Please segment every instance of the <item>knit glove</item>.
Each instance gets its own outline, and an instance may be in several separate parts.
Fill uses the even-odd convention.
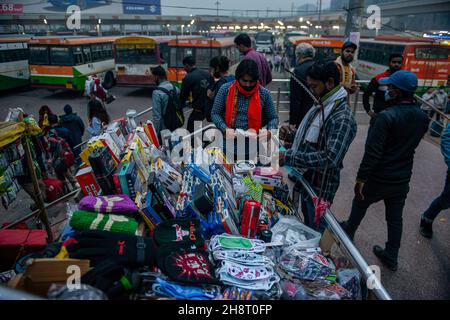
[[[81,259],[89,259],[92,267],[105,260],[110,259],[125,267],[132,267],[151,266],[155,265],[156,252],[157,248],[152,238],[143,237],[114,232],[102,231],[84,231],[77,234],[71,239],[65,241],[65,245],[69,253],[70,258]]]

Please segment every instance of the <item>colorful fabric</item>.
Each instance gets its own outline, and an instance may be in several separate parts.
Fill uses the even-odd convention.
[[[119,195],[100,196],[96,197],[92,196],[87,196],[82,199],[79,204],[79,209],[81,210],[94,212],[101,213],[111,213],[124,214],[133,216],[137,213],[138,209],[134,202],[130,199],[129,195],[121,194]]]
[[[263,201],[262,200],[263,189],[261,184],[254,182],[253,181],[250,177],[245,177],[243,180],[243,181],[247,188],[247,195],[251,197],[253,199],[259,202]]]
[[[229,128],[235,128],[236,115],[238,110],[238,93],[239,93],[246,97],[249,97],[250,99],[247,111],[248,125],[248,129],[252,129],[258,132],[261,128],[262,119],[261,110],[261,100],[259,87],[260,87],[259,80],[256,85],[252,91],[247,91],[242,88],[236,79],[231,85],[231,86],[226,99],[225,118],[225,122]]]
[[[132,218],[119,215],[95,213],[86,211],[79,210],[74,212],[70,221],[70,226],[78,230],[100,230],[125,233],[135,235],[138,227],[138,223]]]
[[[196,219],[187,220],[181,219],[174,219],[170,220],[164,221],[157,226],[154,233],[154,237],[155,241],[158,245],[162,245],[172,243],[187,243],[194,244],[199,246],[203,246],[204,242],[204,238],[200,235],[200,221]]]

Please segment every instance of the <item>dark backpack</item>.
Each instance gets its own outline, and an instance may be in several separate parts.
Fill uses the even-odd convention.
[[[64,171],[72,166],[75,162],[75,157],[68,143],[64,139],[59,137],[56,132],[52,130],[48,139],[48,141],[53,151],[53,166],[56,171]]]
[[[173,131],[183,126],[185,121],[184,115],[181,109],[181,103],[175,87],[174,85],[171,91],[161,87],[158,87],[154,90],[159,90],[163,92],[168,95],[168,101],[165,112],[163,115],[163,119],[165,128],[171,131]]]

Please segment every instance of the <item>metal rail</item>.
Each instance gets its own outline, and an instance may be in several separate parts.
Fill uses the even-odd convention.
[[[360,272],[365,280],[371,281],[373,285],[373,292],[378,299],[383,300],[392,300],[392,298],[381,283],[381,281],[373,274],[366,261],[341,227],[339,223],[330,209],[327,209],[324,218],[327,223],[330,230],[335,236],[337,241],[342,244],[344,250],[345,250],[353,264]],[[311,197],[318,197],[310,185],[297,170],[293,169],[293,172],[297,178],[309,195]]]

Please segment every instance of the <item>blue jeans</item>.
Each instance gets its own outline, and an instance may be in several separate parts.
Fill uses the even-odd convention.
[[[450,208],[450,171],[448,171],[447,174],[445,182],[444,189],[439,197],[436,198],[431,204],[428,209],[424,212],[423,217],[430,222],[434,221],[434,220],[442,210],[444,210]]]
[[[308,196],[309,197],[305,197],[303,194],[302,197],[301,202],[301,206],[304,218],[304,224],[309,227],[321,233],[323,233],[327,227],[327,223],[323,217],[319,220],[319,226],[316,226],[318,225],[314,223],[315,212],[315,208],[312,199]]]

